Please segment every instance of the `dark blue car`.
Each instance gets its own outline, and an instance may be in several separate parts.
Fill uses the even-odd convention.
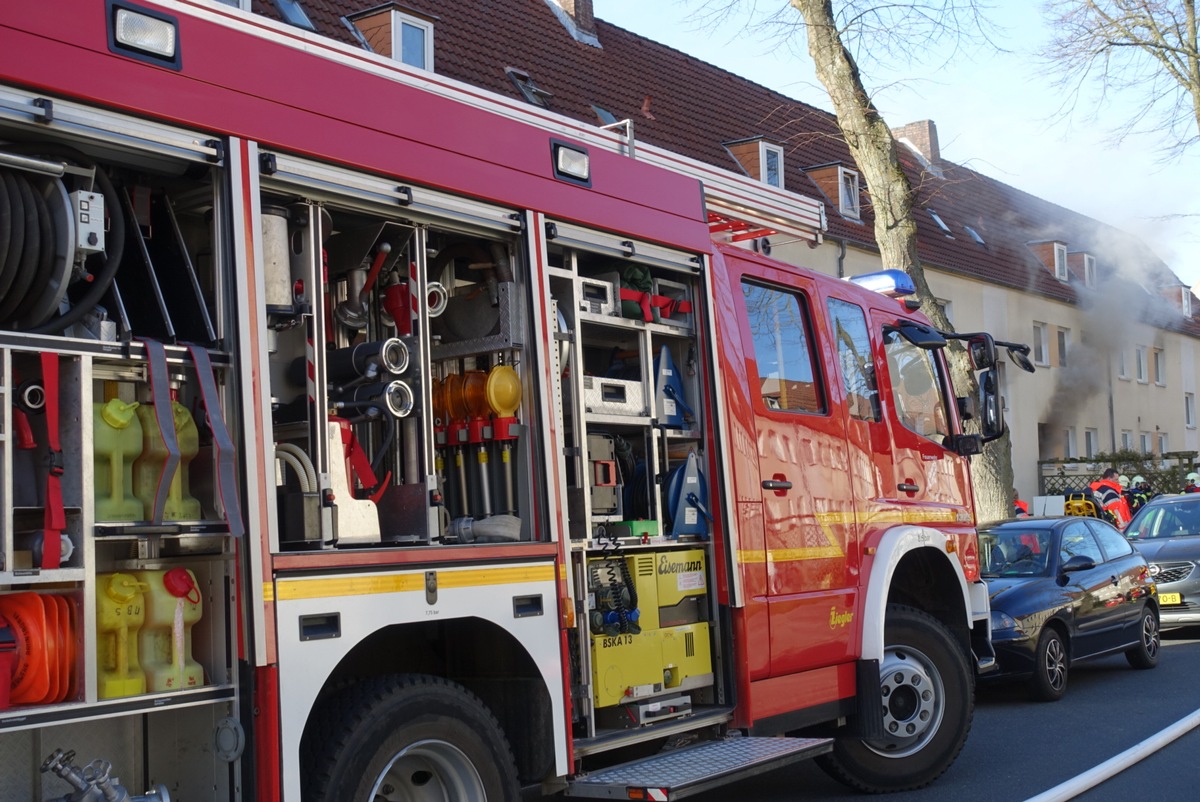
[[[1026,678],[1033,698],[1053,702],[1065,694],[1070,665],[1085,659],[1122,651],[1134,668],[1147,669],[1157,666],[1160,644],[1159,609],[1147,562],[1115,527],[1099,519],[1078,517],[1038,518],[1023,517],[984,526],[979,533],[982,576],[989,588],[992,636],[999,670],[986,677]]]

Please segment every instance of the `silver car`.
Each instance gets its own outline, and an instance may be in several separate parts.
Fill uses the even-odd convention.
[[[1139,510],[1125,530],[1125,534],[1148,561],[1151,575],[1157,586],[1162,628],[1200,624],[1200,511],[1200,493],[1156,497]]]

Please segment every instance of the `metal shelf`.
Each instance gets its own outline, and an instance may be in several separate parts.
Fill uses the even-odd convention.
[[[4,711],[0,716],[0,732],[8,732],[64,723],[68,721],[80,721],[141,714],[196,706],[226,703],[235,700],[235,689],[232,684],[206,686],[192,690],[134,696],[91,702],[74,702],[49,706],[15,706]]]

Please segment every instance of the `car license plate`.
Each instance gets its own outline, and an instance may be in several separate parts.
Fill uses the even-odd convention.
[[[1182,603],[1182,598],[1180,593],[1161,593],[1159,597],[1160,604],[1167,605],[1177,605]]]

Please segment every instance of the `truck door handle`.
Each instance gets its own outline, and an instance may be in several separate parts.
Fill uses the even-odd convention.
[[[921,489],[918,485],[908,482],[902,482],[897,486],[900,491],[913,493],[918,491]]]
[[[771,480],[764,480],[760,483],[763,489],[779,491],[780,490],[787,490],[792,488],[792,484],[790,481],[770,479]]]

